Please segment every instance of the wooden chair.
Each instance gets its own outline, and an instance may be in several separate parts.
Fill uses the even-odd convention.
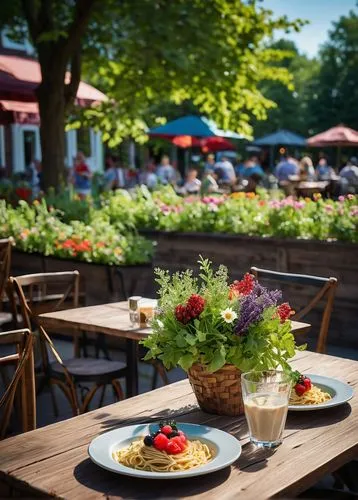
[[[6,287],[8,280],[10,271],[11,261],[11,254],[13,241],[10,237],[6,239],[0,239],[0,328],[6,324],[10,324],[14,318],[10,312],[3,311],[4,305],[6,302]]]
[[[7,429],[14,404],[15,396],[17,389],[19,389],[21,398],[21,407],[22,427],[23,433],[36,428],[36,409],[35,386],[33,348],[34,336],[28,329],[24,329],[0,333],[0,345],[13,345],[16,349],[15,353],[0,357],[0,366],[15,365],[15,370],[12,378],[0,400],[0,411],[2,415],[0,419],[0,439],[4,438]]]
[[[250,272],[253,275],[259,280],[259,278],[277,281],[282,283],[291,284],[304,285],[319,288],[319,290],[308,304],[294,315],[291,319],[300,320],[304,318],[320,301],[325,300],[325,305],[323,311],[319,334],[316,348],[316,352],[325,353],[329,326],[332,312],[337,284],[337,279],[333,277],[327,278],[308,275],[285,273],[262,269],[255,267],[251,267]]]
[[[9,279],[9,286],[14,314],[19,305],[25,327],[29,328],[33,325],[39,332],[39,340],[41,355],[41,363],[44,376],[44,385],[48,385],[50,389],[55,413],[57,416],[58,412],[53,385],[57,385],[63,392],[70,403],[74,415],[87,410],[98,389],[102,388],[100,406],[102,403],[106,386],[111,385],[115,396],[119,400],[123,399],[123,393],[119,379],[126,374],[126,364],[119,361],[111,361],[104,359],[84,358],[74,357],[63,361],[56,349],[49,335],[37,320],[38,314],[65,309],[78,307],[79,301],[79,271],[46,273],[27,275]],[[83,398],[81,406],[79,405],[76,388],[82,383],[93,383],[94,385]],[[48,348],[55,359],[54,363],[49,361]],[[75,340],[75,353],[77,350]]]

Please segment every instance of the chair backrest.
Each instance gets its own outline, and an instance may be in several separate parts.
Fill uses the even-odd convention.
[[[326,350],[326,345],[329,327],[336,289],[338,282],[336,278],[332,277],[328,278],[309,275],[286,273],[252,267],[249,272],[258,279],[272,280],[278,282],[286,284],[292,284],[315,287],[319,289],[307,305],[297,312],[291,319],[298,320],[302,319],[321,301],[325,300],[318,339],[316,348],[316,352],[324,353]]]
[[[15,353],[0,357],[0,364],[1,368],[8,365],[14,365],[15,369],[12,378],[0,400],[0,409],[1,413],[0,424],[0,440],[4,437],[7,429],[14,404],[15,396],[17,389],[20,389],[21,400],[21,409],[22,425],[23,433],[36,428],[36,406],[35,383],[33,355],[33,344],[34,338],[32,333],[27,329],[23,329],[0,333],[0,345],[15,346]]]
[[[67,272],[41,273],[9,278],[8,289],[11,302],[14,319],[15,323],[19,315],[23,318],[23,327],[33,330],[40,328],[37,320],[37,316],[42,313],[50,312],[77,307],[79,303],[79,280],[80,276],[78,271],[69,271]],[[40,335],[40,339],[42,346],[41,352],[44,366],[46,368],[48,364],[48,359],[46,345],[41,341],[45,340],[45,344],[50,343],[51,350],[54,350],[54,346],[46,333],[45,337]]]
[[[8,293],[10,297],[14,319],[16,321],[18,309],[23,319],[24,326],[29,329],[38,329],[40,334],[39,337],[43,370],[45,374],[49,375],[49,360],[47,347],[50,349],[57,362],[61,364],[67,383],[70,389],[74,404],[77,404],[77,399],[75,387],[72,378],[54,345],[52,340],[44,329],[39,323],[37,319],[39,314],[47,312],[52,312],[65,309],[78,307],[79,303],[79,293],[80,275],[78,271],[69,271],[65,272],[43,273],[14,277],[10,277],[8,283]]]
[[[4,294],[9,276],[11,263],[11,252],[13,240],[9,238],[7,239],[0,239],[0,302],[4,298]]]

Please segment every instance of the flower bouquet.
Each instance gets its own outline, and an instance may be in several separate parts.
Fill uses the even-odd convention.
[[[241,373],[251,370],[267,370],[279,367],[289,370],[288,360],[294,356],[297,348],[291,329],[290,317],[293,313],[288,303],[280,303],[282,293],[278,290],[269,290],[258,283],[252,275],[246,274],[241,281],[228,282],[228,269],[222,265],[215,272],[210,261],[199,258],[200,272],[198,278],[194,277],[192,271],[188,270],[170,275],[168,271],[156,269],[156,280],[159,285],[159,307],[152,323],[153,333],[144,340],[143,344],[149,349],[145,359],[159,358],[167,369],[179,366],[186,371],[201,408],[212,413],[228,415],[237,415],[243,412],[240,378]]]

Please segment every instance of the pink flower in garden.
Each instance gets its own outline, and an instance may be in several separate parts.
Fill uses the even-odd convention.
[[[353,200],[354,199],[354,195],[352,194],[348,194],[347,196],[348,200]]]
[[[271,200],[269,203],[270,208],[277,209],[281,208],[281,204],[280,201],[276,200]]]
[[[358,206],[353,206],[350,212],[350,214],[353,218],[354,217],[358,216]]]
[[[325,205],[325,207],[324,207],[326,212],[329,213],[329,214],[334,212],[334,209],[332,205]]]
[[[207,204],[208,211],[211,212],[217,212],[219,210],[217,204],[213,203],[208,203],[210,204]]]
[[[303,201],[295,201],[293,205],[295,209],[298,209],[299,210],[304,208],[305,206],[305,202]]]
[[[340,202],[344,202],[345,198],[343,195],[340,195],[338,198],[338,199]]]

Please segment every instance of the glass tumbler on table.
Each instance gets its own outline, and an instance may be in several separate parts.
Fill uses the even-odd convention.
[[[131,323],[133,327],[137,326],[138,328],[139,324],[139,303],[142,298],[141,296],[132,296],[128,299],[129,313],[129,318]]]
[[[250,437],[251,442],[258,446],[272,448],[278,446],[282,441],[282,436],[286,421],[288,409],[288,405],[292,382],[289,374],[279,370],[259,371],[254,371],[241,374],[241,381],[246,420],[248,424]]]

